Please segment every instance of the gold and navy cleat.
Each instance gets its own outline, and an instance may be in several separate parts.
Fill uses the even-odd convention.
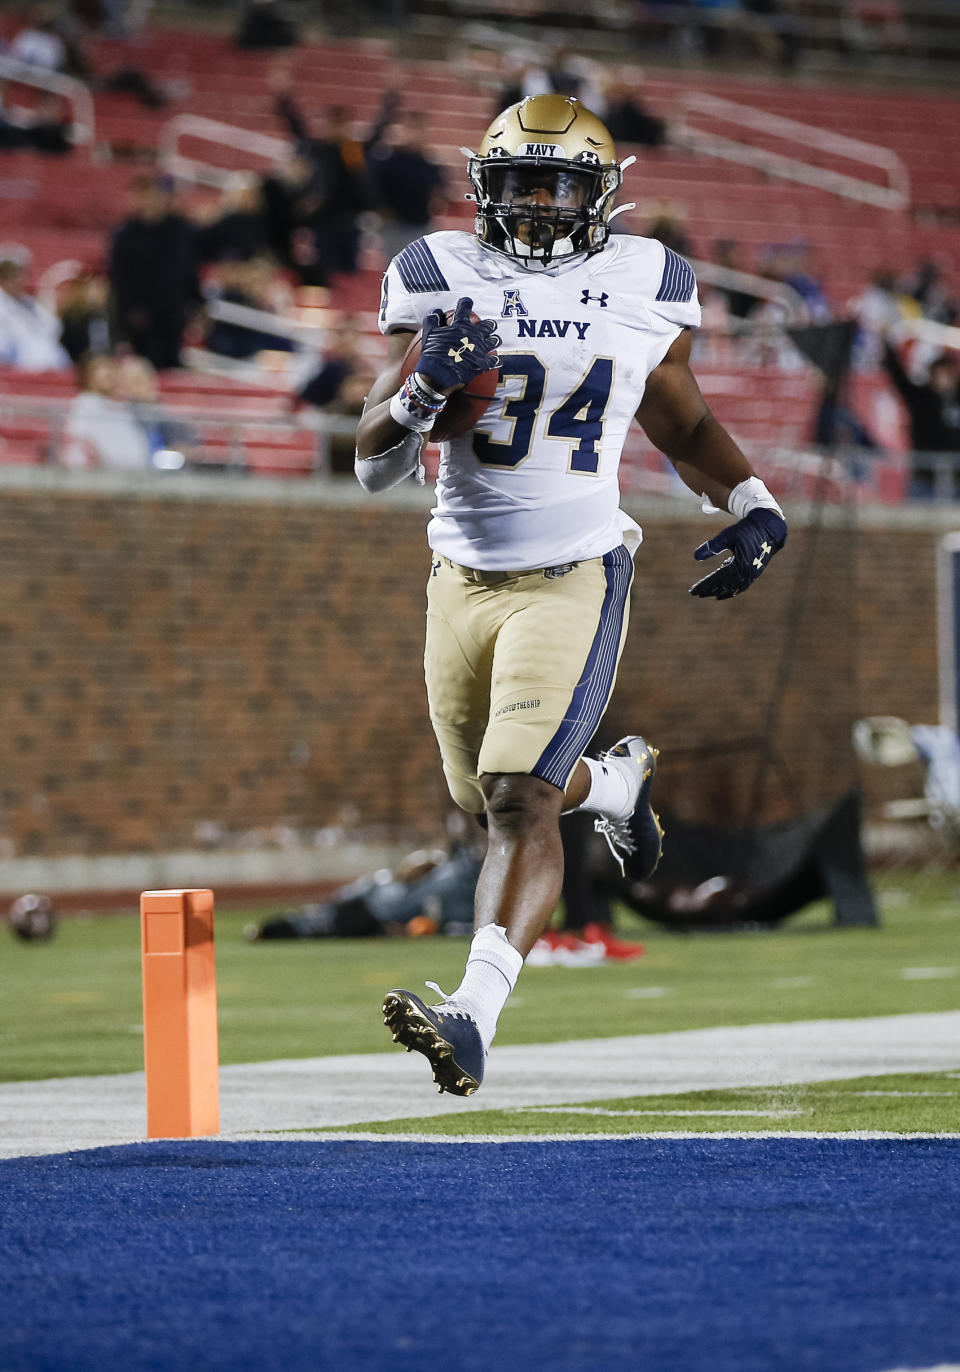
[[[642,736],[627,736],[610,749],[600,754],[599,762],[614,765],[624,772],[635,793],[632,814],[618,821],[603,817],[595,819],[595,828],[605,839],[624,876],[642,882],[652,875],[660,861],[664,831],[650,803],[650,793],[660,751],[650,746]]]
[[[469,1097],[477,1091],[483,1079],[485,1054],[479,1031],[475,1022],[466,1012],[445,1004],[429,1007],[415,994],[405,989],[394,989],[386,994],[383,1004],[384,1021],[394,1040],[409,1051],[416,1050],[427,1058],[440,1092]]]

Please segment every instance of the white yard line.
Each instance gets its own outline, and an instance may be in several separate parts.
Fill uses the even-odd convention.
[[[495,1047],[490,1055],[486,1083],[478,1095],[468,1099],[436,1095],[421,1055],[402,1052],[277,1061],[221,1068],[221,1138],[254,1138],[326,1127],[347,1128],[369,1122],[469,1113],[479,1110],[564,1104],[711,1089],[774,1086],[902,1072],[957,1070],[960,1065],[960,1013],[954,1012],[758,1025],[522,1046]],[[48,1153],[142,1140],[146,1135],[143,1073],[0,1084],[0,1157]]]

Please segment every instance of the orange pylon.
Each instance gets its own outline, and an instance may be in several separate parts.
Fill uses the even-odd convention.
[[[144,1045],[148,1138],[186,1137],[215,1134],[219,1129],[217,1004],[213,922],[214,900],[211,889],[146,891],[141,896]]]

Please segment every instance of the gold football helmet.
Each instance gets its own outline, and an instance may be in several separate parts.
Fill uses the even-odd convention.
[[[622,170],[636,159],[618,163],[612,138],[602,121],[574,98],[550,94],[529,97],[503,111],[488,128],[477,153],[468,152],[468,175],[474,187],[477,206],[476,233],[481,242],[529,269],[539,269],[602,249],[608,237],[612,201],[622,182]]]

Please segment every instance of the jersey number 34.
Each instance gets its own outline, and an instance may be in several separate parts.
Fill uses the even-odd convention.
[[[568,441],[572,445],[569,470],[596,475],[599,465],[603,420],[612,387],[614,363],[612,358],[597,357],[574,389],[551,414],[546,429],[546,437]],[[504,402],[502,418],[513,423],[509,439],[495,439],[480,427],[473,432],[473,449],[479,461],[492,467],[515,468],[529,456],[534,428],[544,395],[547,377],[546,369],[537,356],[532,354],[507,354],[500,357],[502,378],[517,376],[523,379],[522,391]]]

